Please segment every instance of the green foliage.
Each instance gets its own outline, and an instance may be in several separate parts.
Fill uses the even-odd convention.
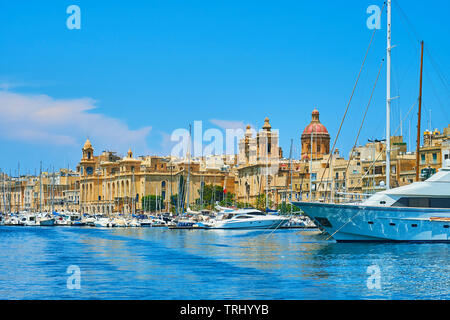
[[[206,185],[203,188],[203,202],[199,197],[195,202],[198,207],[210,208],[214,207],[216,201],[218,201],[220,205],[225,206],[232,205],[235,197],[233,193],[226,193],[224,194],[222,186]],[[198,190],[199,194],[202,194],[202,190]]]
[[[256,203],[256,207],[258,210],[265,211],[266,209],[266,196],[265,194],[261,194],[257,196]],[[272,202],[269,198],[268,203],[268,207],[271,208],[273,203]]]
[[[289,203],[283,202],[277,206],[277,210],[278,210],[283,214],[287,213],[288,214],[292,213],[299,214],[300,211],[301,213],[301,209]]]
[[[247,208],[252,207],[254,206],[249,203],[243,202],[237,202],[236,204],[237,208]]]
[[[142,203],[142,207],[144,211],[154,212],[154,211],[161,209],[165,209],[165,205],[164,201],[161,196],[152,195],[149,195],[145,196],[141,199]]]

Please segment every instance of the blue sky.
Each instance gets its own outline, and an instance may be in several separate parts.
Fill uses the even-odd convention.
[[[203,129],[250,125],[260,128],[266,116],[270,118],[272,127],[279,129],[284,155],[288,157],[290,139],[294,139],[294,157],[299,158],[301,132],[309,122],[314,106],[319,109],[322,123],[328,128],[333,141],[337,132],[372,33],[366,26],[368,6],[374,4],[382,6],[384,2],[375,0],[323,1],[183,1],[175,0],[153,1],[0,1],[0,135],[1,147],[0,168],[7,172],[17,170],[19,160],[23,172],[33,173],[42,159],[44,168],[74,167],[80,158],[83,142],[89,137],[97,153],[109,148],[123,154],[131,147],[136,155],[170,153],[168,138],[175,129],[186,128],[197,119],[203,121]],[[450,65],[450,24],[448,17],[450,2],[446,0],[415,1],[393,0],[393,15],[392,96],[400,96],[392,104],[392,127],[394,131],[418,97],[419,39],[423,39],[426,45],[423,105],[424,110],[422,127],[427,128],[431,109],[431,126],[441,130],[450,123],[450,91],[448,85]],[[346,156],[353,143],[381,61],[385,56],[386,34],[386,16],[383,12],[381,30],[377,31],[340,137],[336,145]],[[364,144],[368,138],[385,138],[385,66],[383,68],[359,143]],[[69,30],[66,26],[66,8],[73,3],[81,7],[81,30]],[[414,148],[417,106],[403,124],[404,141],[411,139]]]

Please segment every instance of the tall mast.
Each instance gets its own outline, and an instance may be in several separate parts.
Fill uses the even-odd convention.
[[[51,189],[51,213],[53,213],[54,209],[54,196],[55,180],[55,175],[54,168],[52,165],[52,172]]]
[[[39,212],[42,211],[42,160],[40,163],[40,167],[39,184]]]
[[[266,167],[266,171],[265,192],[265,210],[267,213],[268,205],[268,185],[269,181],[268,177],[269,173],[268,167],[269,157],[269,143],[268,139],[269,139],[268,135],[266,135],[266,150],[267,158]]]
[[[309,193],[310,203],[312,200],[312,166],[313,148],[313,130],[311,130],[310,143],[311,150],[310,155],[309,167],[310,175]]]
[[[387,81],[387,86],[386,109],[386,189],[390,189],[390,155],[391,151],[390,140],[390,116],[391,94],[390,86],[391,70],[391,0],[387,0],[387,77],[386,75]]]
[[[420,143],[421,123],[421,115],[422,95],[422,83],[423,63],[423,53],[424,43],[422,40],[421,45],[421,58],[420,77],[419,98],[418,116],[417,133],[416,154],[416,181],[419,181],[419,159]]]
[[[20,174],[20,162],[18,162],[18,177],[19,193],[19,200],[18,207],[18,211],[19,213],[21,209],[22,193],[21,183]]]
[[[5,178],[4,174],[1,170],[0,168],[0,174],[2,178],[2,201],[3,213],[6,213],[6,209],[5,192]]]
[[[191,123],[189,126],[189,138],[188,157],[188,172],[186,184],[187,186],[187,208],[189,208],[190,202],[190,165],[191,147]]]
[[[12,213],[12,175],[11,170],[10,168],[9,179],[9,185],[8,183],[9,187],[9,213]]]
[[[292,170],[292,155],[293,143],[293,139],[291,139],[290,149],[289,164],[290,183],[290,210],[292,215],[292,209],[293,193]]]

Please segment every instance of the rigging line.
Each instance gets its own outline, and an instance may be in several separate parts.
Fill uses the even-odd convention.
[[[327,163],[324,169],[329,168],[329,164],[331,157],[332,159],[333,152],[342,128],[343,123],[345,119],[351,102],[358,83],[369,52],[372,43],[374,38],[375,33],[377,29],[374,29],[367,49],[361,66],[355,83],[349,100],[343,117],[340,124],[336,137],[333,143],[332,149],[330,151],[330,155],[327,160]],[[320,185],[321,187],[323,179],[326,170],[324,170],[321,177],[317,190],[320,190]],[[383,11],[386,4],[385,2],[382,9],[380,10]]]
[[[438,93],[437,95],[437,91],[431,78],[427,71],[425,69],[425,74],[427,78],[428,79],[431,86],[436,99],[437,100],[439,105],[441,108],[441,110],[445,116],[447,121],[449,120],[448,114],[446,113],[445,108],[443,105],[441,100],[440,99]]]
[[[442,82],[445,88],[446,86],[447,90],[449,86],[449,82],[448,80],[443,72],[441,72],[441,68],[439,68],[439,65],[435,59],[434,59],[429,50],[427,46],[425,49],[425,50],[430,60],[430,61],[438,76]]]
[[[360,184],[357,185],[353,187],[350,191],[354,191],[356,187],[357,187],[361,184],[362,184],[362,181],[367,175],[375,164],[375,163],[383,154],[381,151],[376,158],[374,160],[365,173],[361,178],[361,180]],[[398,128],[394,131],[393,135],[396,135],[399,129],[399,127],[396,127]],[[411,109],[407,112],[409,113],[413,108],[417,102],[410,108]],[[362,185],[360,186],[362,187]]]
[[[351,222],[354,217],[356,217],[360,212],[361,214],[361,210],[358,210],[355,215],[354,215],[345,223],[340,227],[332,234],[325,240],[328,241],[330,239],[344,227],[349,223]]]
[[[409,72],[416,61],[416,59],[411,59],[411,60],[404,72],[401,76],[399,81],[398,85],[400,88],[406,78]],[[420,53],[420,51],[418,50],[416,50],[415,53]],[[415,46],[414,46],[415,48],[417,47]],[[419,56],[419,54],[416,55]],[[419,73],[416,74],[419,75]]]
[[[374,85],[370,96],[368,104],[367,104],[363,118],[354,143],[352,150],[356,147],[359,136],[365,121],[366,116],[373,97],[374,92],[380,75],[384,61],[384,59],[382,59]],[[351,161],[352,160],[353,152],[351,152],[350,155],[349,160],[348,160],[345,172],[345,176],[347,176],[348,169]]]
[[[350,191],[354,191],[356,187],[359,187],[361,183],[361,188],[362,186],[363,179],[367,176],[367,175],[370,171],[370,170],[374,165],[376,161],[380,158],[383,153],[381,151],[376,158],[374,160],[365,173],[361,178],[361,180],[360,184],[357,185],[353,187]]]
[[[403,118],[402,121],[402,123],[404,123],[409,114],[413,109],[417,103],[419,101],[417,100],[416,100],[407,113]],[[394,132],[397,133],[400,128],[400,125],[399,125]]]
[[[439,66],[431,54],[431,53],[427,47],[426,46],[425,51],[428,55],[430,58],[431,63],[437,74],[440,79],[448,91],[449,84],[448,80],[442,72],[440,72],[440,68],[437,66]],[[393,0],[394,3],[398,8],[401,14],[405,20],[408,27],[410,28],[414,35],[416,39],[416,41],[420,42],[420,38],[418,34],[415,30],[413,25],[410,21],[405,13],[400,6],[396,0]]]
[[[411,22],[408,17],[400,6],[397,0],[393,0],[393,3],[398,7],[399,11],[405,20],[407,27],[409,27],[411,32],[412,32],[417,41],[420,42],[420,38],[414,27],[414,26]]]
[[[349,100],[343,117],[340,124],[337,135],[333,143],[333,147],[330,151],[330,157],[328,157],[327,161],[326,168],[329,167],[329,163],[339,136],[340,132],[351,102],[358,83],[359,79],[370,49],[375,33],[377,29],[374,29],[367,49],[360,69],[355,83]],[[325,169],[323,173],[317,189],[320,189],[325,172]],[[384,7],[386,4],[385,2],[382,9],[380,10],[383,11]]]

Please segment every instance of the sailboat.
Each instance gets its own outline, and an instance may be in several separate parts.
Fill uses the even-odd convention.
[[[342,204],[307,202],[291,202],[296,206],[302,209],[306,215],[313,219],[319,226],[330,234],[329,239],[333,238],[338,242],[373,241],[395,241],[432,242],[450,242],[450,160],[445,161],[443,167],[434,175],[425,181],[416,182],[406,186],[390,189],[390,95],[391,7],[391,0],[387,0],[387,88],[386,111],[386,190],[375,194],[360,204]],[[421,95],[419,95],[419,106],[421,102]],[[423,42],[422,44],[422,60],[423,58]]]
[[[177,223],[169,225],[169,229],[185,229],[200,228],[204,228],[195,221],[186,217],[186,214],[195,214],[196,212],[190,209],[190,179],[191,147],[191,125],[189,125],[189,142],[188,149],[186,154],[188,159],[188,171],[186,183],[186,192],[187,196],[186,207],[186,212],[184,212],[184,199],[180,200],[182,201],[181,208],[181,212],[177,219],[173,222]]]

